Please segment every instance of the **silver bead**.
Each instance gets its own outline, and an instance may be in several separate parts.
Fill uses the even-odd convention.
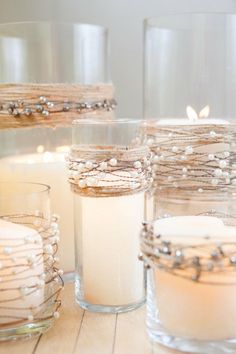
[[[40,95],[39,100],[41,103],[46,103],[47,101],[46,97],[45,96],[41,96]]]
[[[49,111],[45,110],[43,110],[42,113],[43,116],[48,117],[49,115]]]
[[[28,116],[32,115],[32,110],[30,108],[26,107],[23,112],[26,116]]]
[[[49,108],[53,108],[54,107],[54,103],[52,102],[47,102],[47,107]]]

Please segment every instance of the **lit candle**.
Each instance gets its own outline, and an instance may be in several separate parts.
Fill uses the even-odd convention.
[[[25,320],[32,321],[34,313],[40,312],[40,305],[42,305],[44,300],[44,276],[43,253],[43,245],[41,236],[34,229],[0,219],[0,305],[1,309],[0,314],[0,324],[5,324],[16,321]]]
[[[210,113],[210,107],[207,105],[201,110],[199,114],[190,106],[187,106],[186,109],[187,118],[175,118],[163,119],[157,120],[156,124],[159,125],[182,125],[180,126],[187,125],[217,125],[230,124],[228,120],[216,118],[208,118],[208,117]]]
[[[235,325],[236,311],[235,299],[236,295],[236,291],[235,272],[213,271],[204,271],[200,276],[199,281],[192,281],[189,273],[191,269],[186,268],[175,272],[159,268],[155,268],[154,273],[156,302],[159,320],[162,326],[170,335],[198,340],[219,341],[236,337],[236,329]],[[236,227],[224,226],[221,220],[213,217],[201,216],[183,216],[157,220],[154,224],[154,234],[160,234],[162,241],[167,241],[176,247],[184,246],[183,251],[185,257],[189,256],[193,257],[196,252],[193,247],[215,244],[216,248],[224,242],[234,243],[236,235]],[[219,256],[216,254],[212,255],[213,259]],[[206,255],[202,249],[202,256]],[[213,263],[209,259],[209,266]]]
[[[44,146],[39,146],[36,153],[5,157],[0,160],[0,175],[2,181],[10,181],[14,182],[19,181],[34,182],[46,184],[51,186],[51,198],[52,208],[60,217],[60,222],[61,242],[59,250],[60,263],[60,267],[66,272],[74,271],[74,263],[73,212],[73,197],[70,191],[70,188],[67,182],[67,173],[65,159],[65,152],[67,147],[61,147],[57,152],[44,152]]]

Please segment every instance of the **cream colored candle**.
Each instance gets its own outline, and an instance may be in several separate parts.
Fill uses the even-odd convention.
[[[78,261],[82,270],[82,280],[77,279],[76,284],[77,290],[80,288],[84,294],[83,301],[94,304],[113,306],[121,306],[138,303],[144,299],[144,275],[143,264],[138,260],[139,248],[139,239],[140,229],[144,214],[144,192],[124,196],[108,197],[87,197],[75,195],[76,229],[81,238],[77,246],[78,250]]]
[[[235,272],[226,274],[222,273],[204,272],[199,281],[193,281],[174,274],[163,270],[158,269],[154,271],[155,273],[155,294],[159,320],[162,326],[170,335],[200,340],[215,341],[219,341],[236,337],[236,329],[235,325],[236,313],[236,285],[231,285],[236,283]],[[161,234],[163,240],[169,241],[173,244],[188,245],[193,245],[206,244],[211,241],[216,243],[230,241],[235,243],[236,237],[236,228],[232,227],[224,226],[221,220],[213,217],[191,216],[183,216],[157,220],[154,225],[154,234]],[[194,250],[192,250],[192,256],[194,256]]]
[[[0,314],[0,324],[5,324],[23,319],[32,321],[34,313],[36,313],[41,309],[40,306],[44,300],[44,282],[43,245],[41,236],[36,231],[31,228],[16,224],[0,219],[0,305],[1,309]]]
[[[51,202],[52,208],[60,217],[60,223],[61,241],[59,250],[60,266],[66,273],[74,270],[74,257],[73,206],[73,198],[67,180],[67,173],[65,161],[65,153],[58,151],[60,152],[46,152],[13,156],[0,159],[0,177],[1,181],[10,181],[15,182],[20,181],[42,183],[51,186]],[[38,150],[40,151],[40,146]]]

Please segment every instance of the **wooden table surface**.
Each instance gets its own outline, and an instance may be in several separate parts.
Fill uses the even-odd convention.
[[[156,344],[152,344],[147,337],[145,325],[145,306],[135,311],[122,314],[101,314],[85,311],[75,304],[73,283],[67,283],[62,294],[63,305],[60,318],[56,321],[54,326],[46,333],[32,340],[0,343],[0,354],[177,354],[177,351],[167,349]]]

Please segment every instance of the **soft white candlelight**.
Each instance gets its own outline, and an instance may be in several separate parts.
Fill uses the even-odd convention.
[[[199,114],[190,106],[187,106],[186,109],[187,118],[177,118],[161,119],[156,122],[157,125],[209,125],[219,125],[230,124],[228,120],[217,118],[208,118],[208,117],[210,113],[210,107],[207,105],[201,110]]]
[[[24,319],[32,321],[34,312],[38,312],[44,300],[44,281],[42,276],[44,272],[43,255],[43,245],[41,236],[33,229],[22,225],[16,224],[0,219],[0,305],[1,309],[0,314],[0,324],[4,324],[22,319]]]
[[[235,280],[235,273],[226,275],[221,273],[206,272],[203,276],[204,283],[208,281],[208,285],[201,282],[195,282],[190,279],[186,279],[163,270],[154,270],[156,304],[157,304],[159,320],[162,326],[170,335],[200,340],[217,341],[228,339],[236,337],[236,329],[235,325],[236,311],[236,285],[232,285]],[[174,244],[196,245],[209,242],[209,238],[214,242],[227,241],[231,241],[235,242],[236,236],[236,228],[232,227],[224,226],[221,220],[213,217],[195,216],[183,216],[156,220],[154,227],[154,232],[161,234],[163,240],[170,241]],[[209,280],[219,283],[223,277],[226,284],[218,285],[209,284]]]
[[[51,196],[52,210],[60,216],[60,234],[61,241],[59,250],[60,266],[65,272],[74,271],[74,252],[73,205],[73,197],[68,183],[67,182],[67,173],[65,161],[65,153],[66,147],[63,147],[56,152],[44,152],[44,147],[39,145],[37,153],[12,156],[0,159],[0,175],[1,181],[9,181],[14,182],[21,181],[41,183],[51,186]]]
[[[78,260],[82,267],[82,285],[78,279],[76,283],[78,292],[84,292],[83,300],[91,304],[95,304],[113,306],[125,305],[139,303],[144,297],[144,275],[143,264],[138,260],[140,227],[144,216],[144,192],[124,196],[108,197],[87,197],[75,195],[76,227],[82,238],[77,246],[78,250]]]

